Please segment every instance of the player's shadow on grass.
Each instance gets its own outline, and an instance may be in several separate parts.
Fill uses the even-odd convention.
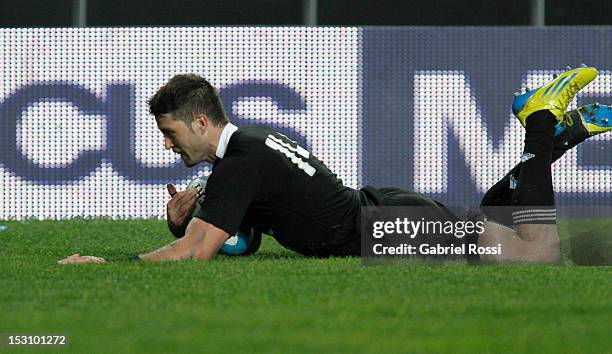
[[[249,257],[252,257],[258,259],[266,260],[275,259],[301,259],[310,258],[300,254],[288,251],[280,251],[276,250],[272,251],[261,250]]]

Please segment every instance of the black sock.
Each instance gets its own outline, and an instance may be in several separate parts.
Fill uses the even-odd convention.
[[[486,192],[481,201],[480,207],[488,218],[509,227],[513,225],[513,219],[509,208],[500,208],[504,206],[511,206],[514,192],[517,186],[522,164],[518,163],[500,180],[490,188]],[[552,151],[552,155],[551,164],[558,160],[568,151],[576,145],[568,146],[560,144],[555,144]]]
[[[512,215],[510,206],[512,205],[512,197],[517,183],[520,170],[520,163],[519,163],[499,181],[488,190],[481,201],[480,209],[489,220],[499,223],[508,227],[512,227],[513,223]]]
[[[556,210],[554,204],[554,195],[552,181],[551,167],[553,146],[554,130],[556,119],[549,111],[538,111],[529,116],[526,121],[526,132],[524,152],[521,158],[521,165],[516,188],[512,196],[513,214],[513,224],[556,224]]]
[[[518,163],[500,180],[486,192],[481,202],[481,206],[510,206],[512,203],[512,196],[517,184],[522,164]],[[563,156],[565,152],[570,149],[555,146],[552,153],[551,164]]]

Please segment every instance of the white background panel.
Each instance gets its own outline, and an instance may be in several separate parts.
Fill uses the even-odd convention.
[[[138,159],[147,166],[166,165],[177,160],[174,154],[163,150],[163,141],[145,102],[174,74],[192,72],[205,76],[216,88],[246,80],[267,80],[289,85],[307,101],[307,111],[303,113],[283,113],[270,101],[246,101],[236,105],[234,113],[243,117],[285,123],[310,139],[313,152],[344,180],[345,184],[356,188],[360,183],[360,149],[361,141],[359,100],[361,87],[360,31],[356,28],[162,28],[0,29],[0,71],[4,82],[0,89],[0,102],[22,87],[37,82],[63,81],[81,85],[103,99],[108,85],[115,82],[128,82],[135,86],[135,152]],[[100,165],[96,171],[82,180],[67,184],[43,185],[26,181],[0,166],[0,219],[92,217],[105,216],[120,218],[164,216],[167,198],[164,185],[148,185],[129,181],[115,172],[111,163]],[[66,166],[83,151],[106,149],[106,117],[85,115],[70,104],[58,102],[42,102],[32,105],[23,112],[16,133],[21,153],[31,161],[45,168]]]

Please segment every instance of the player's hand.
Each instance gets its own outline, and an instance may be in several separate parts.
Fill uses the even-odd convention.
[[[104,263],[106,262],[104,258],[92,256],[82,256],[79,254],[75,254],[63,259],[58,261],[57,263],[60,264],[75,264],[96,263]]]
[[[183,191],[177,192],[176,188],[172,183],[168,183],[166,187],[171,197],[172,197],[167,204],[167,223],[172,233],[177,237],[182,237],[189,221],[196,206],[198,189],[193,188],[189,188]]]

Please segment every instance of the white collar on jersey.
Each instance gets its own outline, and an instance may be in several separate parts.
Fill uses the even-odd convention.
[[[231,123],[227,123],[222,132],[220,136],[217,148],[215,153],[216,157],[222,159],[224,156],[227,149],[227,146],[232,135],[232,134],[239,128]]]

